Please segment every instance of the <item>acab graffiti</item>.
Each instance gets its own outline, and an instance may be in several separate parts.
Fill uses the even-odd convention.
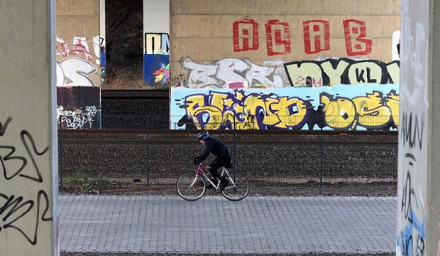
[[[328,59],[320,61],[297,61],[293,62],[275,61],[264,61],[262,65],[258,65],[246,59],[239,59],[231,58],[220,60],[212,64],[204,64],[196,63],[188,58],[184,58],[179,62],[188,75],[183,86],[194,89],[205,88],[222,88],[229,89],[230,82],[243,82],[249,85],[249,88],[272,88],[295,87],[315,87],[330,86],[338,84],[395,84],[399,83],[400,64],[398,60],[388,63],[375,60],[354,60],[346,58],[336,59]]]
[[[349,98],[331,95],[323,91],[319,96],[321,104],[315,109],[310,100],[305,100],[299,97],[279,96],[273,93],[246,93],[244,89],[233,92],[217,92],[211,91],[207,94],[197,94],[189,95],[185,98],[184,103],[180,108],[185,108],[186,116],[180,120],[181,127],[185,122],[189,122],[185,128],[189,129],[191,125],[198,129],[249,129],[265,130],[270,129],[303,129],[307,123],[308,130],[313,130],[316,124],[320,129],[325,127],[337,130],[356,130],[360,129],[385,130],[398,127],[399,123],[398,114],[399,96],[393,89],[385,97],[380,91],[374,91],[363,96]]]

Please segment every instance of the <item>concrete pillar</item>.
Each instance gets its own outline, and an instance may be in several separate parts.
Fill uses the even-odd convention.
[[[144,36],[143,40],[144,44],[144,83],[151,86],[158,85],[163,85],[169,83],[170,77],[169,67],[170,41],[169,33],[170,29],[170,4],[169,0],[143,0],[143,24]]]
[[[400,108],[399,147],[398,166],[399,176],[398,187],[397,246],[396,250],[397,255],[440,255],[440,134],[440,83],[440,48],[440,7],[434,0],[402,0],[401,36]]]
[[[55,74],[55,0],[0,0],[0,7],[0,122],[0,255],[23,256],[59,255],[57,227],[57,148]]]

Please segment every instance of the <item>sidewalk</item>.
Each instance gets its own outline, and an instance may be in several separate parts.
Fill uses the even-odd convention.
[[[317,252],[364,253],[394,252],[396,235],[396,198],[342,197],[249,197],[240,202],[231,202],[221,197],[205,197],[195,202],[188,202],[176,196],[59,196],[60,235],[61,251],[68,252],[126,252],[173,253],[253,253],[264,254]]]

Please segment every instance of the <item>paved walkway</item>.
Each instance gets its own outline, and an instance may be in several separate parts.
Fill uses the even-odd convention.
[[[249,197],[240,202],[231,202],[221,197],[207,197],[195,202],[188,202],[176,196],[60,196],[59,202],[61,251],[74,252],[135,252],[166,253],[170,252],[203,253],[287,253],[318,252],[363,253],[393,252],[395,248],[396,216],[396,198],[319,197],[305,198],[283,197]]]

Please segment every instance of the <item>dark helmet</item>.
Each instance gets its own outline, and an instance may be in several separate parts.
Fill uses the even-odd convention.
[[[204,130],[205,131],[201,131],[197,136],[197,140],[207,140],[205,139],[209,138],[209,134],[208,131]]]

